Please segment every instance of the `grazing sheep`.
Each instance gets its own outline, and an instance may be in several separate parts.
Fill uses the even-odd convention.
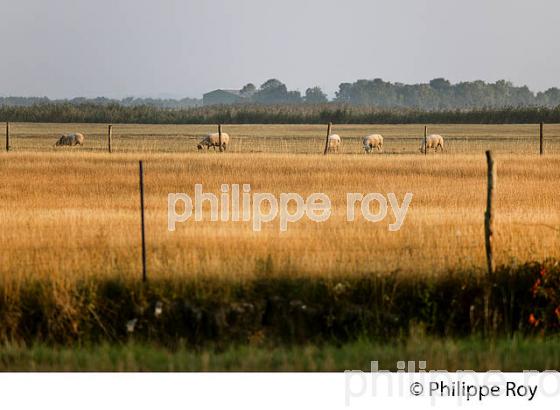
[[[328,136],[328,143],[327,148],[328,146],[328,152],[336,152],[338,153],[341,143],[341,139],[339,135],[335,134],[332,134]]]
[[[429,149],[432,148],[437,152],[438,147],[440,147],[442,152],[444,151],[443,145],[444,141],[442,135],[433,134],[426,137],[426,141],[427,147],[426,146],[425,148],[425,143],[423,139],[420,148],[420,152],[425,153],[427,148]]]
[[[85,138],[83,134],[79,133],[71,133],[69,134],[61,135],[59,139],[55,144],[55,146],[70,146],[83,145]]]
[[[375,147],[379,152],[382,152],[383,146],[383,137],[379,134],[372,134],[363,138],[363,147],[366,153],[371,153]]]
[[[219,138],[219,133],[211,133],[207,135],[203,139],[197,146],[199,150],[203,149],[205,146],[208,151],[210,147],[214,147],[214,151],[218,147],[220,147]],[[225,151],[229,142],[229,136],[226,132],[222,132],[222,149]]]

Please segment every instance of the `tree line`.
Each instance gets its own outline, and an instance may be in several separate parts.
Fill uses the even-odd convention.
[[[37,105],[53,104],[72,105],[80,105],[89,104],[106,106],[111,105],[120,105],[126,107],[151,106],[153,107],[174,109],[195,107],[202,105],[202,100],[194,98],[173,99],[145,98],[128,97],[121,99],[112,99],[104,97],[88,98],[80,97],[69,99],[58,99],[52,100],[46,97],[0,97],[0,106],[14,106],[23,107]]]
[[[8,121],[16,122],[106,123],[175,124],[255,124],[307,124],[331,122],[341,124],[353,123],[358,124],[454,123],[474,123],[489,124],[512,123],[560,123],[560,105],[554,108],[529,106],[525,107],[487,108],[442,110],[429,111],[411,108],[379,108],[330,102],[322,104],[244,105],[198,107],[175,109],[168,109],[145,105],[128,107],[118,104],[109,104],[103,105],[88,103],[76,105],[67,103],[59,104],[49,103],[30,106],[0,106],[0,122]]]
[[[462,82],[454,84],[443,78],[436,78],[425,84],[408,84],[387,82],[381,79],[367,80],[359,80],[352,83],[341,83],[332,102],[363,106],[373,106],[381,108],[411,108],[429,111],[440,110],[483,108],[528,107],[532,106],[553,107],[560,105],[560,88],[551,88],[543,92],[534,93],[526,86],[515,86],[510,82],[502,80],[491,83],[480,81]],[[247,96],[247,102],[262,104],[282,104],[305,103],[320,104],[328,102],[327,95],[317,86],[306,89],[304,96],[298,91],[289,91],[284,83],[276,79],[270,79],[261,85],[258,90],[251,82],[242,88],[241,94]]]
[[[533,92],[526,86],[515,86],[510,82],[502,80],[491,83],[480,81],[461,82],[454,84],[443,78],[435,78],[428,83],[416,84],[390,83],[381,79],[365,80],[358,80],[352,83],[341,83],[333,99],[329,101],[327,94],[318,86],[307,88],[304,94],[296,90],[289,90],[286,84],[277,79],[269,79],[258,87],[251,83],[245,85],[239,92],[243,99],[245,105],[313,105],[330,103],[391,109],[407,108],[425,111],[440,111],[472,109],[519,107],[547,107],[552,108],[560,105],[560,89],[555,87],[542,92]],[[141,107],[145,106],[168,109],[179,109],[194,108],[202,105],[202,100],[194,98],[173,99],[137,98],[130,97],[118,100],[101,97],[91,99],[83,98],[52,100],[45,97],[0,97],[0,106],[26,106],[52,104],[67,106],[99,105],[106,106]]]
[[[491,83],[480,81],[462,82],[454,84],[443,78],[436,78],[425,84],[417,84],[411,85],[386,82],[380,79],[368,80],[359,80],[353,83],[341,83],[336,94],[336,101],[358,105],[372,105],[380,107],[402,107],[417,108],[425,110],[441,110],[482,108],[529,107],[533,106],[554,107],[560,105],[560,88],[551,88],[543,92],[534,93],[526,86],[515,86],[510,82],[502,80]]]

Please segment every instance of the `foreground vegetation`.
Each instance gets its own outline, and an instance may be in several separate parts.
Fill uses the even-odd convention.
[[[340,345],[335,344],[272,347],[232,346],[223,350],[197,349],[182,347],[171,349],[159,346],[134,343],[120,344],[108,344],[66,347],[54,347],[41,344],[27,347],[15,344],[5,344],[0,347],[0,371],[335,371],[354,370],[371,371],[371,361],[378,361],[380,370],[397,371],[397,361],[420,361],[426,361],[426,370],[444,370],[451,371],[462,370],[485,371],[491,370],[512,371],[535,370],[556,370],[560,368],[560,341],[557,337],[547,338],[536,337],[524,338],[517,337],[486,340],[478,338],[456,339],[440,339],[416,337],[403,342],[391,344],[362,340]]]
[[[265,345],[287,345],[313,343],[345,343],[361,337],[385,342],[404,340],[417,333],[439,337],[538,335],[555,335],[560,326],[560,264],[552,261],[545,264],[534,263],[515,267],[502,267],[491,277],[465,272],[454,272],[438,275],[374,274],[358,276],[350,274],[327,278],[275,275],[264,268],[262,273],[252,278],[204,278],[195,276],[170,279],[149,279],[146,284],[138,280],[95,277],[85,280],[36,279],[15,283],[5,277],[0,286],[0,340],[30,344],[43,342],[55,345],[71,345],[89,343],[138,341],[174,347],[179,346],[226,348],[234,344]]]

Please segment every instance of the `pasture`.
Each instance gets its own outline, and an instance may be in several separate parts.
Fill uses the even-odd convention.
[[[446,152],[450,154],[477,154],[489,149],[496,153],[511,154],[539,154],[539,124],[506,125],[439,124],[428,126],[428,132],[444,135]],[[280,124],[276,125],[224,125],[222,129],[233,137],[229,149],[232,153],[322,154],[326,132],[326,125],[296,125]],[[172,153],[195,152],[198,139],[209,132],[216,132],[216,126],[206,125],[144,125],[116,124],[113,128],[113,152]],[[18,151],[49,151],[59,135],[68,132],[83,132],[87,137],[83,152],[107,150],[107,124],[65,124],[11,123],[11,146]],[[424,131],[424,124],[388,125],[333,125],[332,132],[342,136],[341,154],[363,154],[361,138],[372,133],[381,133],[385,139],[384,154],[417,154]],[[560,154],[560,124],[544,124],[545,152],[552,154]]]
[[[13,152],[0,154],[0,177],[2,202],[0,206],[0,251],[4,262],[0,267],[0,275],[12,278],[27,274],[72,277],[87,275],[135,275],[139,270],[138,158],[145,161],[147,243],[149,272],[154,277],[184,275],[248,275],[262,268],[264,262],[279,273],[324,274],[401,271],[406,274],[439,272],[462,268],[482,269],[485,263],[483,225],[486,190],[484,150],[491,147],[497,155],[498,173],[495,252],[498,264],[560,257],[560,155],[535,156],[534,126],[438,126],[437,131],[446,137],[446,152],[424,156],[417,151],[419,126],[374,126],[385,135],[385,154],[364,155],[359,137],[369,131],[364,125],[333,127],[343,138],[343,151],[349,155],[292,155],[323,151],[323,126],[223,126],[233,137],[228,153],[196,152],[196,142],[209,126],[169,126],[115,125],[112,154],[105,153],[106,126],[82,124],[11,124]],[[253,192],[296,192],[305,197],[314,192],[326,193],[332,201],[332,216],[322,224],[303,219],[281,234],[277,221],[265,225],[261,233],[252,232],[251,223],[196,221],[179,224],[176,232],[167,231],[167,194],[175,192],[193,193],[195,183],[202,183],[205,191],[218,193],[221,184],[250,184]],[[407,191],[414,195],[404,225],[399,232],[389,232],[388,222],[345,221],[347,192],[394,192],[400,199]],[[51,147],[58,134],[70,130],[84,131],[87,140],[83,147]],[[547,151],[553,151],[560,143],[560,139],[546,141]],[[546,127],[560,136],[560,125]]]
[[[461,296],[460,290],[477,282],[474,300],[456,309],[481,318],[478,308],[485,287],[477,281],[485,276],[484,219],[486,188],[485,149],[494,150],[497,167],[494,254],[497,265],[515,267],[531,261],[560,260],[560,132],[560,125],[546,125],[545,156],[538,155],[537,125],[452,125],[430,126],[429,132],[444,135],[446,153],[422,155],[418,151],[424,126],[334,126],[332,130],[343,138],[341,154],[322,156],[326,127],[311,125],[223,126],[233,139],[227,153],[197,152],[196,143],[205,133],[216,130],[207,126],[114,125],[112,155],[106,151],[106,124],[11,124],[12,152],[0,153],[0,282],[2,326],[0,336],[4,341],[38,335],[47,343],[80,340],[99,326],[100,339],[121,340],[126,321],[146,312],[138,285],[129,285],[141,279],[138,160],[144,161],[148,282],[154,285],[148,306],[163,295],[170,300],[192,297],[202,304],[226,303],[235,313],[245,294],[267,298],[283,292],[290,310],[308,296],[318,295],[313,280],[328,280],[320,307],[343,302],[338,295],[339,283],[361,296],[361,278],[395,278],[435,284],[431,291],[449,288],[445,279],[454,274],[451,299]],[[210,222],[206,205],[202,223],[191,220],[178,224],[175,232],[167,231],[168,193],[182,192],[192,195],[195,183],[203,183],[204,191],[218,193],[222,184],[250,184],[252,192],[296,192],[305,197],[317,191],[328,195],[332,203],[332,216],[320,224],[304,218],[280,233],[277,220],[264,224],[261,232],[253,232],[250,222]],[[391,213],[384,222],[370,223],[358,217],[353,223],[346,221],[346,193],[393,192],[401,200],[407,191],[414,195],[401,230],[390,233]],[[385,136],[384,154],[365,155],[361,149],[361,136],[377,131]],[[246,282],[257,290],[261,280],[289,280],[286,285],[271,284],[271,291],[227,291],[229,281]],[[52,147],[60,132],[83,132],[86,136],[84,147]],[[257,326],[244,336],[236,334],[232,337],[259,345],[268,338]],[[432,307],[438,304],[412,284],[410,301],[417,297]],[[26,317],[35,318],[38,311],[46,327],[29,330]],[[381,307],[397,296],[388,288],[379,294]],[[131,294],[112,301],[113,286]],[[476,333],[482,329],[479,319],[464,326]],[[303,291],[298,279],[311,281]],[[172,315],[184,315],[175,303]],[[124,290],[111,282],[124,280]],[[393,304],[394,315],[405,315]],[[406,331],[408,325],[399,322],[397,328]],[[125,299],[122,306],[106,307]],[[375,311],[366,297],[363,303]],[[525,316],[514,319],[527,324]],[[385,319],[377,318],[381,330]]]

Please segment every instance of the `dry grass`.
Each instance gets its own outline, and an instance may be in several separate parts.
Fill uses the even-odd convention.
[[[241,276],[264,271],[277,273],[323,275],[401,270],[405,273],[429,273],[455,269],[484,268],[483,216],[485,200],[485,160],[481,150],[469,154],[419,155],[340,155],[336,156],[239,153],[216,154],[143,152],[112,154],[89,152],[90,144],[81,150],[62,149],[58,152],[29,152],[43,150],[43,143],[53,143],[55,134],[63,130],[83,130],[87,135],[105,128],[101,126],[51,125],[24,125],[30,136],[17,136],[24,127],[14,126],[16,152],[0,155],[0,277],[7,278],[54,276],[68,279],[91,275],[140,275],[140,246],[137,159],[145,159],[148,265],[149,276],[210,275]],[[507,145],[497,154],[498,175],[495,253],[499,263],[560,257],[560,157],[508,154],[508,150],[517,151],[516,145]],[[305,219],[289,226],[288,232],[279,233],[278,222],[266,224],[260,233],[253,232],[249,223],[189,222],[179,224],[175,232],[167,232],[167,195],[171,192],[193,193],[194,183],[203,183],[206,191],[218,193],[221,184],[250,183],[253,192],[296,192],[304,196],[314,192],[325,192],[332,201],[333,216],[326,223],[317,224]],[[347,192],[395,192],[400,201],[406,191],[414,194],[404,227],[398,232],[388,232],[388,221],[372,224],[360,219],[353,223],[345,221]],[[159,135],[151,146],[150,126],[117,126],[115,132],[126,131],[129,139],[118,137],[117,150],[175,150],[183,133],[202,134],[208,126],[157,126]],[[266,126],[267,132],[290,136],[302,152],[319,128],[312,126]],[[235,126],[226,128],[230,135],[256,139],[261,127]],[[336,128],[335,132],[363,134],[363,126]],[[477,126],[465,126],[464,136],[476,135]],[[413,135],[413,126],[401,126],[402,135]],[[508,129],[528,131],[528,127],[503,126]]]
[[[487,148],[500,153],[538,154],[538,125],[429,125],[429,133],[438,133],[444,136],[448,153],[481,153]],[[234,152],[253,153],[321,153],[327,127],[319,125],[224,125],[223,130],[232,136],[230,150]],[[207,125],[126,125],[114,125],[113,147],[118,152],[194,152],[199,138],[215,128]],[[58,134],[66,132],[83,132],[86,136],[86,143],[81,151],[99,151],[106,150],[107,124],[57,124],[13,123],[11,127],[12,137],[12,145],[15,150],[36,151],[52,151]],[[373,133],[381,133],[385,138],[385,154],[417,153],[423,133],[424,124],[410,125],[335,125],[332,130],[343,138],[342,152],[346,154],[362,154],[361,137]],[[547,152],[560,154],[560,124],[546,124],[545,129],[545,143]]]

